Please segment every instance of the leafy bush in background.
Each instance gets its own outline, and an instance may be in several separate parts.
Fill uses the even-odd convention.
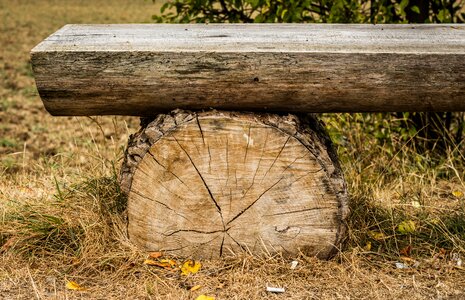
[[[232,22],[259,23],[266,22],[270,23],[279,22],[312,22],[335,23],[403,23],[409,22],[420,23],[427,22],[432,23],[443,22],[464,22],[465,14],[461,9],[464,1],[442,0],[432,0],[428,1],[416,0],[374,0],[370,1],[356,0],[230,0],[169,0],[162,6],[161,15],[154,16],[155,21],[179,23],[196,22],[202,23],[207,22]]]
[[[242,22],[246,23],[303,22],[334,23],[463,23],[465,19],[464,0],[455,1],[451,0],[373,0],[369,1],[359,0],[211,0],[169,0],[162,6],[160,15],[152,16],[156,22],[187,23],[193,22],[202,23],[210,22],[215,23],[229,22],[233,23]],[[398,120],[399,132],[406,134],[401,138],[409,141],[419,153],[433,154],[437,157],[443,156],[450,148],[455,149],[460,146],[463,136],[465,120],[463,113],[398,113],[393,115],[381,114],[378,119],[367,118],[380,124],[387,118]],[[383,133],[379,132],[380,142],[384,143]]]

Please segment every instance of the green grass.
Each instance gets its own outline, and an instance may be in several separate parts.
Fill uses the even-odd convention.
[[[347,243],[348,249],[368,249],[387,260],[395,260],[402,256],[401,250],[411,246],[411,257],[421,260],[430,258],[440,250],[449,253],[465,253],[465,231],[463,231],[465,222],[464,173],[464,143],[457,145],[452,144],[444,152],[426,151],[419,152],[413,141],[418,133],[411,128],[402,128],[403,120],[387,114],[345,114],[341,115],[329,115],[325,117],[331,135],[337,147],[343,165],[351,196],[351,214],[349,221],[350,236]],[[412,233],[399,232],[399,224],[412,221],[416,226]]]

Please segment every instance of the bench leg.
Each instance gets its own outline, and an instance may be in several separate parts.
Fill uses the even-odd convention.
[[[233,254],[244,250],[255,254],[280,252],[291,255],[300,252],[328,259],[339,245],[345,233],[344,219],[347,214],[347,195],[346,186],[337,158],[330,141],[320,123],[312,116],[279,115],[273,114],[213,111],[196,113],[178,110],[168,114],[159,115],[131,136],[121,174],[121,187],[128,195],[128,233],[131,241],[147,250],[166,251],[177,255],[210,258]]]

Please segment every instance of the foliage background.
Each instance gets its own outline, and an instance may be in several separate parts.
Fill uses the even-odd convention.
[[[300,22],[345,23],[444,23],[455,23],[464,22],[465,14],[462,10],[464,1],[444,0],[367,0],[291,0],[287,1],[279,0],[169,0],[161,7],[161,15],[155,15],[154,19],[161,22],[185,23],[190,22],[197,22],[201,23],[210,22],[215,23],[228,22],[261,23],[266,22],[270,23],[283,22],[291,23]]]

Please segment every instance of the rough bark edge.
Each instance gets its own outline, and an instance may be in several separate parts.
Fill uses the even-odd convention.
[[[290,114],[282,115],[267,113],[235,112],[213,110],[199,113],[177,109],[167,114],[161,114],[151,118],[141,118],[141,126],[138,132],[130,135],[124,157],[119,179],[122,192],[128,195],[131,188],[133,175],[138,165],[153,144],[162,137],[182,124],[191,121],[199,116],[203,117],[208,116],[235,118],[235,116],[246,115],[265,125],[274,127],[289,135],[294,137],[304,145],[315,157],[320,165],[325,169],[329,182],[326,187],[336,194],[338,202],[338,217],[339,223],[332,251],[328,254],[328,258],[334,255],[341,249],[347,230],[346,219],[349,213],[347,188],[339,161],[331,140],[323,124],[314,114],[298,115]],[[315,144],[311,140],[318,140],[321,144]]]

